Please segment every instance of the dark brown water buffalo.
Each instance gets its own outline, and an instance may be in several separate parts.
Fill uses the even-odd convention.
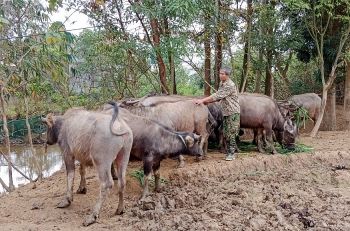
[[[118,171],[118,185],[119,203],[116,214],[120,214],[124,212],[124,204],[123,200],[126,181],[126,170],[128,163],[133,140],[132,131],[122,118],[118,114],[118,106],[112,101],[113,112],[109,115],[93,111],[89,111],[82,109],[70,109],[62,116],[54,116],[51,114],[41,120],[47,124],[47,144],[51,145],[58,143],[61,149],[67,172],[67,190],[66,197],[59,203],[57,207],[62,208],[69,206],[73,200],[73,184],[75,169],[75,160],[80,161],[80,170],[81,180],[77,193],[86,193],[86,181],[85,176],[86,172],[85,167],[94,165],[98,173],[100,184],[100,194],[91,214],[84,222],[85,227],[95,222],[102,206],[110,189],[114,183],[111,174],[110,167],[115,159]]]
[[[318,117],[319,113],[320,115],[321,102],[322,100],[317,94],[313,93],[307,93],[303,94],[290,96],[287,100],[294,102],[297,106],[305,108],[309,117],[314,121],[314,124],[316,124]]]
[[[120,107],[125,108],[133,114],[153,119],[170,128],[176,131],[187,132],[193,132],[201,136],[201,140],[200,147],[202,148],[204,155],[206,155],[208,142],[209,133],[207,128],[209,112],[208,108],[204,105],[197,106],[194,104],[192,99],[186,100],[178,100],[170,101],[175,98],[165,96],[168,101],[159,100],[157,97],[146,97],[136,101],[126,101],[120,104]],[[179,167],[184,166],[184,159],[180,154],[179,159]]]
[[[145,198],[149,193],[148,188],[151,177],[151,173],[153,169],[155,180],[155,191],[159,191],[161,189],[160,174],[159,170],[161,161],[166,158],[173,158],[177,157],[181,154],[186,154],[196,156],[203,156],[203,151],[199,145],[201,137],[191,132],[177,132],[149,118],[135,115],[125,109],[120,108],[120,115],[130,127],[133,132],[133,141],[131,155],[143,161],[143,166],[145,181],[144,179],[145,184],[143,193],[141,199]],[[110,105],[103,105],[99,110],[100,112],[109,114],[113,112]]]
[[[245,128],[256,129],[258,132],[258,148],[259,152],[264,152],[262,145],[259,141],[264,131],[265,131],[267,139],[270,144],[271,151],[273,154],[277,153],[273,143],[273,131],[275,132],[278,143],[285,145],[283,146],[290,150],[295,150],[295,141],[297,134],[296,127],[289,118],[288,116],[282,113],[277,102],[265,95],[253,93],[239,93],[239,101],[241,110],[240,119],[240,124],[241,128]]]

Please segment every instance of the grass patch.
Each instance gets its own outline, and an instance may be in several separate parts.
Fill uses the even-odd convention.
[[[145,186],[144,177],[144,171],[142,170],[135,170],[131,172],[128,172],[129,175],[138,178],[143,188]],[[154,186],[155,182],[155,178],[153,176],[150,181],[150,186]],[[162,178],[159,180],[161,180],[161,184],[167,184],[169,183],[166,179]]]
[[[278,150],[276,147],[277,152],[281,154],[289,154],[305,152],[311,152],[315,149],[314,148],[300,143],[301,144],[296,144],[296,147],[294,151],[289,150],[280,148],[280,145]]]
[[[300,143],[296,144],[296,147],[294,151],[293,151],[286,149],[282,149],[280,145],[276,142],[274,144],[276,151],[280,154],[287,154],[285,155],[291,154],[305,152],[311,152],[315,149],[314,148]],[[257,147],[256,145],[252,144],[252,141],[239,141],[238,143],[238,147],[241,149],[241,154],[249,154],[251,152],[258,152]],[[270,148],[267,148],[265,154],[271,154]],[[236,153],[239,154],[240,154],[240,153]]]

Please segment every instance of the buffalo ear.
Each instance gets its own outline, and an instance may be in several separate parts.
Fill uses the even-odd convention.
[[[291,120],[289,119],[287,119],[284,124],[284,130],[286,130],[290,133],[293,134],[295,129],[293,125]]]
[[[201,135],[194,134],[194,140],[200,142],[202,137]]]
[[[53,117],[52,113],[49,113],[46,118],[46,122],[47,126],[51,128],[53,125]]]
[[[186,142],[188,146],[188,147],[192,147],[194,144],[194,139],[191,137],[187,135],[185,138]]]

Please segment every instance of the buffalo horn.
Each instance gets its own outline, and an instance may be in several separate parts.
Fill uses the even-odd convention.
[[[192,137],[188,136],[186,136],[185,139],[188,145],[188,147],[192,147],[194,144],[194,139]]]
[[[194,134],[194,138],[195,140],[200,141],[202,136],[200,135]]]
[[[45,119],[41,114],[40,119],[40,121],[44,123],[47,123],[46,117]]]
[[[289,119],[287,119],[284,124],[284,129],[288,131],[288,132],[292,134],[294,132],[294,128],[291,120]]]
[[[123,105],[127,106],[134,105],[136,103],[140,102],[140,99],[136,99],[138,100],[132,100],[121,102],[123,103],[119,106],[123,107]]]

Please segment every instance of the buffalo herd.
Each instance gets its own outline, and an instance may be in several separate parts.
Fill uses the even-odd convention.
[[[195,96],[149,94],[139,99],[130,100],[117,103],[112,101],[99,107],[98,111],[90,111],[79,108],[71,108],[62,116],[49,114],[41,120],[47,125],[47,137],[46,144],[52,145],[57,143],[61,149],[67,173],[67,189],[65,198],[56,206],[62,208],[69,206],[73,200],[73,182],[75,170],[75,160],[80,161],[80,183],[77,193],[87,193],[85,175],[87,166],[94,166],[97,171],[100,183],[100,194],[90,216],[86,218],[83,225],[87,226],[95,222],[106,196],[114,183],[113,179],[117,179],[119,202],[116,214],[121,214],[124,210],[123,198],[126,181],[126,171],[130,156],[135,157],[143,161],[144,179],[145,184],[141,199],[145,198],[149,193],[148,188],[152,171],[155,178],[155,190],[159,191],[161,186],[159,169],[161,161],[166,158],[178,158],[180,168],[185,164],[182,154],[194,156],[200,159],[207,154],[208,140],[214,140],[219,142],[222,151],[225,147],[225,140],[221,131],[223,119],[220,108],[217,102],[206,105],[194,105]],[[239,93],[239,101],[241,109],[240,122],[240,127],[246,129],[253,129],[257,137],[256,142],[259,152],[266,152],[260,138],[265,135],[272,154],[277,153],[274,144],[275,140],[288,150],[294,150],[297,136],[297,128],[293,120],[290,116],[291,107],[285,106],[304,107],[310,116],[316,122],[321,102],[320,97],[313,93],[292,96],[284,101],[276,101],[265,95],[254,93]],[[115,163],[117,172],[113,169]]]

